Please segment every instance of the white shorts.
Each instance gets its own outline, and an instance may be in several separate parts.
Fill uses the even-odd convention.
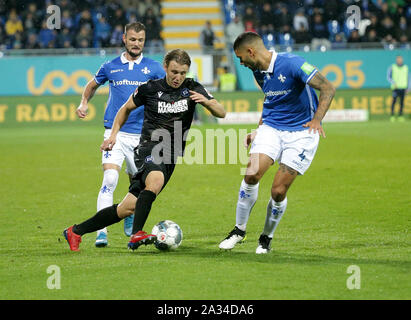
[[[308,129],[301,131],[282,131],[264,124],[259,126],[256,136],[251,146],[250,153],[260,153],[265,154],[279,163],[285,164],[295,170],[300,174],[303,175],[310,165],[313,159],[317,149],[319,141],[319,133],[308,133]]]
[[[126,173],[131,174],[131,175],[137,172],[134,160],[134,149],[139,143],[141,134],[132,134],[119,131],[116,138],[116,143],[111,151],[102,151],[102,164],[113,164],[117,165],[121,168],[125,159],[126,162]],[[106,129],[104,135],[104,140],[108,139],[111,133],[111,129]]]

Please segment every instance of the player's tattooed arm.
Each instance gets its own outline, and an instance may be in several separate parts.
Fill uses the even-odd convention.
[[[309,132],[314,131],[315,134],[317,132],[325,138],[325,133],[321,125],[321,122],[329,108],[336,91],[333,85],[319,72],[317,72],[308,83],[312,87],[320,91],[319,101],[317,109],[312,120],[302,126],[309,128]]]
[[[320,91],[319,102],[318,108],[314,118],[321,121],[324,117],[329,108],[336,91],[333,85],[318,71],[314,76],[309,82],[310,86]]]

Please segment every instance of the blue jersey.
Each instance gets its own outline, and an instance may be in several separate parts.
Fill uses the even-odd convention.
[[[302,125],[312,120],[318,105],[318,99],[314,89],[307,84],[318,70],[309,64],[301,57],[287,53],[279,53],[273,52],[273,56],[268,70],[264,71],[258,70],[254,72],[255,79],[262,89],[265,95],[263,107],[262,118],[263,123],[279,130],[292,131],[306,130]]]
[[[105,128],[111,128],[115,117],[121,106],[126,102],[137,87],[151,79],[157,79],[165,77],[165,71],[160,63],[148,58],[142,56],[134,62],[128,61],[124,54],[102,65],[94,77],[96,83],[101,85],[109,80],[109,95],[104,116],[104,124]],[[132,111],[127,120],[120,130],[124,132],[137,134],[141,133],[144,116],[144,108],[140,107]]]

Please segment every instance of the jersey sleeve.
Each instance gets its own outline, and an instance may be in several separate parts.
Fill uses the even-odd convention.
[[[133,100],[134,104],[138,107],[145,104],[147,95],[147,84],[144,84],[136,88],[133,94]]]
[[[165,71],[161,64],[160,63],[156,63],[155,66],[155,71],[153,75],[152,76],[153,79],[161,79],[165,77],[166,75]]]
[[[107,81],[108,81],[106,66],[107,66],[107,63],[103,63],[97,72],[94,77],[94,81],[95,80],[97,84],[102,85]]]
[[[303,82],[307,84],[318,71],[318,69],[304,60],[303,58],[298,57],[298,59],[295,59],[292,63],[292,67],[294,78],[299,79]]]
[[[194,86],[192,90],[197,92],[201,94],[207,98],[208,100],[215,99],[211,93],[199,83],[198,82],[194,82]]]

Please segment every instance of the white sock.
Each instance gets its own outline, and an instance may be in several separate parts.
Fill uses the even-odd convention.
[[[283,201],[279,202],[277,202],[270,198],[269,202],[267,206],[267,213],[264,227],[263,234],[269,236],[267,237],[273,238],[274,233],[286,209],[287,203],[287,196]]]
[[[246,227],[252,208],[257,200],[259,183],[252,185],[248,184],[243,180],[240,187],[239,195],[236,210],[236,225],[240,230],[245,231]]]
[[[102,186],[99,192],[97,200],[97,212],[105,208],[113,205],[113,194],[118,182],[119,172],[115,169],[108,169],[104,171]],[[97,236],[101,232],[107,233],[107,228],[104,228],[97,231]]]

